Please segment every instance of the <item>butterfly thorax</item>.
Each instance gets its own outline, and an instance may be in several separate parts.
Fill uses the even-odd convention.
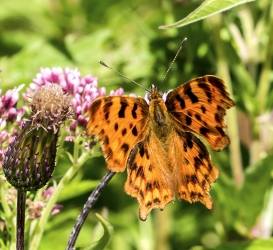
[[[162,98],[156,98],[158,99],[153,99],[151,100],[149,108],[150,112],[150,125],[151,129],[159,140],[163,143],[165,144],[169,134],[172,128],[171,129],[171,124],[170,119],[165,103]]]

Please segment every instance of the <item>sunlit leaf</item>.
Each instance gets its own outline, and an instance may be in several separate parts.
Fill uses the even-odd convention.
[[[251,2],[256,0],[220,0],[222,1],[216,0],[206,0],[195,10],[188,15],[188,16],[181,20],[172,24],[160,26],[159,28],[162,29],[176,28],[184,26],[189,24],[203,19],[232,8],[241,4]]]

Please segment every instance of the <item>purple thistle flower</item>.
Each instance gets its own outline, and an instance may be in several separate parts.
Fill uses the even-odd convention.
[[[1,94],[1,88],[0,91],[0,168],[2,168],[4,157],[4,152],[7,148],[10,143],[12,142],[18,131],[17,132],[16,126],[19,127],[22,123],[21,119],[25,112],[25,107],[17,109],[16,107],[19,99],[19,93],[18,93],[22,88],[25,85],[21,85],[17,88],[12,89],[14,90],[8,90],[2,97]]]
[[[33,201],[31,199],[27,199],[26,201],[27,207],[27,211],[29,215],[29,219],[32,220],[41,216],[41,214],[46,206],[49,200],[53,194],[54,192],[54,187],[52,186],[43,191],[42,194],[41,200]],[[60,211],[63,206],[59,204],[55,204],[51,212],[51,215],[54,215],[60,212]]]
[[[0,95],[0,119],[12,123],[16,121],[20,121],[25,112],[24,108],[16,109],[17,103],[19,99],[19,93],[18,93],[24,86],[25,85],[21,85],[17,88],[12,89],[14,90],[9,90],[1,97]],[[1,95],[1,91],[0,93]]]
[[[57,84],[61,86],[64,93],[72,97],[72,106],[75,116],[75,120],[71,121],[70,125],[66,130],[70,135],[66,137],[66,141],[73,141],[75,136],[77,136],[79,132],[77,132],[77,126],[78,126],[85,130],[87,122],[87,118],[86,113],[88,108],[93,101],[98,97],[106,95],[106,90],[104,87],[98,88],[98,78],[94,77],[90,74],[82,77],[80,72],[76,69],[67,68],[64,70],[59,67],[55,67],[51,69],[47,68],[41,68],[39,73],[36,76],[36,77],[30,85],[30,88],[27,89],[27,93],[23,95],[26,98],[32,96],[34,91],[38,89],[42,86],[47,85]],[[123,89],[120,88],[116,91],[111,90],[110,95],[123,95]]]

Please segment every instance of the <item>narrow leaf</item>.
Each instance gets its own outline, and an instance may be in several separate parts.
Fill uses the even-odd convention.
[[[161,29],[178,28],[203,19],[213,15],[224,11],[232,8],[241,4],[251,2],[256,0],[220,0],[222,1],[216,0],[206,0],[195,10],[188,15],[188,16],[181,20],[172,24],[158,27]]]
[[[82,250],[101,250],[105,249],[108,244],[110,241],[114,232],[113,226],[103,217],[97,213],[95,214],[101,223],[104,229],[104,234],[100,240],[96,242],[95,242],[88,246],[84,248],[77,248],[75,249]]]

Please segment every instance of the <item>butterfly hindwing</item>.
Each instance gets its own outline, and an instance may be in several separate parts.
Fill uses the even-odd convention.
[[[90,106],[88,110],[89,121],[87,125],[87,134],[98,137],[101,142],[103,154],[106,160],[108,170],[115,172],[121,172],[125,169],[128,156],[132,148],[144,137],[147,123],[147,117],[149,114],[149,107],[143,98],[131,97],[111,96],[109,97],[101,97],[95,100]]]
[[[197,133],[205,139],[214,150],[218,151],[229,144],[229,138],[224,132],[226,125],[224,121],[224,117],[227,109],[235,105],[230,97],[223,82],[220,78],[210,75],[206,75],[206,76],[195,78],[173,90],[167,96],[166,105],[173,118],[173,120],[180,124],[181,128],[185,131]]]
[[[219,175],[218,171],[211,161],[210,156],[208,151],[202,142],[193,134],[188,132],[180,131],[173,131],[171,135],[172,144],[170,144],[169,153],[171,155],[176,155],[180,157],[172,157],[172,164],[174,167],[173,172],[173,176],[175,180],[176,186],[176,192],[179,199],[184,199],[191,203],[199,201],[205,205],[208,209],[212,209],[213,203],[211,198],[209,194],[210,186],[211,182],[215,182]]]
[[[154,208],[158,208],[163,210],[166,204],[175,199],[175,195],[174,184],[172,176],[172,170],[169,168],[170,164],[170,158],[160,142],[153,132],[151,130],[148,137],[142,142],[136,145],[131,152],[127,165],[128,178],[125,184],[125,192],[133,197],[136,197],[139,203],[139,216],[141,220],[145,220],[149,212]]]

